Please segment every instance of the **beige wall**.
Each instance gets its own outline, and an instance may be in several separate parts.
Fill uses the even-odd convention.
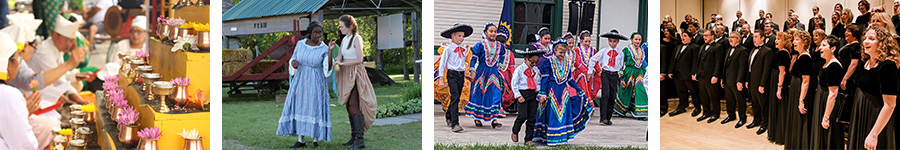
[[[464,41],[464,44],[473,45],[480,41],[484,24],[488,22],[498,23],[502,9],[503,0],[438,0],[434,2],[434,45],[438,46],[442,43],[449,43],[449,40],[440,36],[440,32],[456,23],[461,23],[473,25],[474,30],[473,34]],[[600,20],[599,24],[595,23],[591,33],[595,34],[608,32],[611,28],[617,28],[621,34],[628,35],[632,32],[637,31],[638,17],[638,1],[634,0],[604,0],[597,4],[596,3],[594,21]],[[562,24],[562,30],[567,32],[568,24],[568,1],[564,1],[563,5]],[[600,47],[608,47],[608,42],[604,39],[594,38],[592,45],[596,45],[600,40]],[[619,43],[619,49],[630,43],[623,41]]]
[[[758,11],[762,9],[773,14],[774,21],[778,24],[782,26],[786,18],[788,10],[793,9],[797,12],[802,23],[808,24],[808,19],[813,16],[812,11],[812,6],[819,6],[820,10],[819,14],[826,18],[826,25],[829,33],[831,28],[831,15],[833,12],[833,8],[836,3],[842,3],[845,9],[851,9],[856,17],[860,14],[857,8],[859,0],[770,0],[766,1],[762,0],[662,0],[661,4],[660,19],[667,15],[671,15],[677,24],[683,21],[684,15],[689,13],[698,18],[704,24],[709,21],[709,15],[713,13],[718,13],[723,15],[725,23],[730,26],[732,22],[736,20],[735,12],[740,10],[744,13],[743,18],[752,24],[755,20],[759,18]],[[877,6],[883,6],[888,13],[893,13],[893,0],[869,0],[873,8]],[[701,9],[706,12],[700,12]],[[701,15],[697,14],[704,13]]]

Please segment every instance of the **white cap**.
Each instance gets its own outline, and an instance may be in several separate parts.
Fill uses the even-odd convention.
[[[147,28],[147,24],[148,24],[146,16],[141,15],[137,16],[132,20],[132,22],[131,27],[139,27],[146,30]]]
[[[76,38],[76,34],[81,25],[80,23],[76,22],[72,22],[60,15],[58,15],[56,21],[54,30],[55,32],[68,38],[74,39]]]
[[[17,46],[16,45],[8,35],[4,33],[0,33],[0,80],[5,80],[9,79],[8,75],[8,71],[9,59],[17,50]]]
[[[23,14],[11,14],[6,16],[9,19],[10,25],[15,25],[27,27],[33,30],[36,30],[40,25],[43,21],[39,19],[35,19],[33,15]]]

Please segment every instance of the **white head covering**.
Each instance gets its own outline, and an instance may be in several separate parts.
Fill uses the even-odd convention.
[[[3,32],[7,34],[12,38],[14,42],[19,43],[25,43],[30,42],[35,40],[35,36],[36,30],[42,22],[41,20],[34,19],[33,15],[13,14],[7,16],[11,25],[6,27],[7,28],[0,29],[0,32]]]
[[[81,24],[80,22],[72,22],[60,15],[58,15],[56,21],[54,31],[59,34],[65,36],[65,37],[74,39],[76,38],[76,34]]]
[[[131,27],[139,27],[146,30],[147,28],[147,20],[146,16],[140,15],[141,16],[136,16],[132,21]]]
[[[4,33],[0,33],[0,80],[5,80],[9,79],[8,74],[9,58],[17,51],[17,47],[16,45],[8,35]]]
[[[21,14],[11,14],[6,16],[9,20],[10,24],[13,25],[25,26],[36,30],[43,21],[39,19],[35,19],[33,15]]]

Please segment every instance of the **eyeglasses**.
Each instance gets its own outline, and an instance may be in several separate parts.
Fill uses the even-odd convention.
[[[145,33],[148,31],[144,30],[130,30],[131,35],[132,34],[141,33]]]

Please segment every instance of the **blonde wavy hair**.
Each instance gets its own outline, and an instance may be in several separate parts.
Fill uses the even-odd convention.
[[[894,36],[898,35],[897,34],[894,28],[895,28],[891,18],[891,15],[887,13],[881,12],[877,12],[879,13],[873,13],[871,17],[872,21],[869,22],[874,22],[875,20],[879,20],[885,24],[885,26],[884,28],[888,31]]]
[[[776,39],[782,42],[785,42],[781,48],[783,49],[787,49],[792,48],[792,43],[793,37],[787,32],[777,32],[776,35]],[[776,42],[776,47],[778,47],[777,45],[781,44],[782,43],[777,43]]]
[[[874,39],[878,41],[878,46],[877,46],[880,51],[876,56],[872,56],[867,53],[862,53],[863,60],[873,60],[877,62],[881,62],[887,60],[893,61],[894,62],[900,64],[900,51],[900,47],[891,34],[887,29],[880,27],[870,27],[863,33],[867,33],[869,31],[875,31],[876,35]]]
[[[805,44],[803,48],[800,50],[795,49],[795,50],[800,51],[807,51],[807,50],[810,46],[811,38],[810,33],[806,32],[808,31],[799,30],[794,32],[793,33],[792,35],[794,39],[799,38],[801,41],[801,43]],[[790,41],[791,43],[794,41]]]

